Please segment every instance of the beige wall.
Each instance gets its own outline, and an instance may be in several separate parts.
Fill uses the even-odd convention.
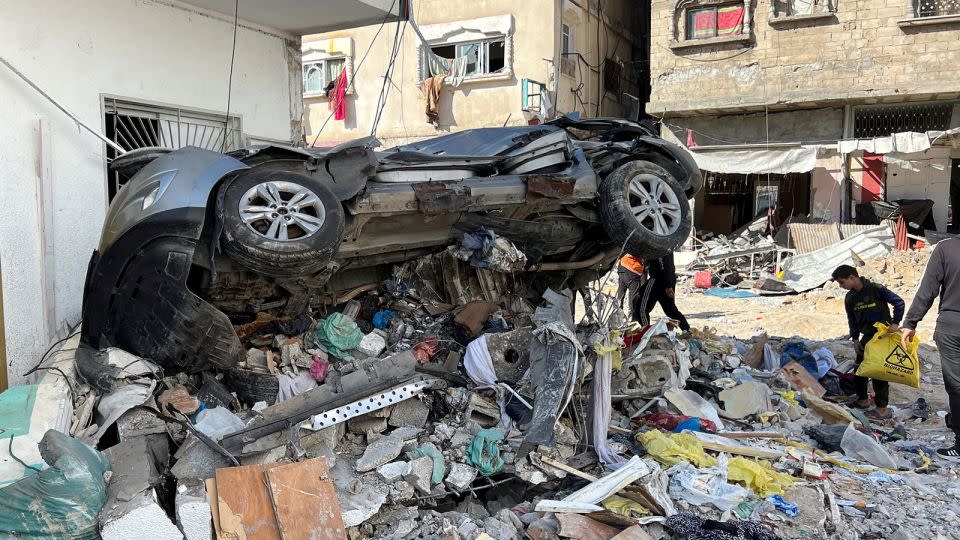
[[[928,26],[900,27],[898,21],[908,18],[910,0],[834,0],[839,10],[827,18],[770,25],[771,0],[756,0],[750,8],[752,19],[752,41],[709,45],[680,49],[673,48],[672,21],[676,0],[652,0],[651,63],[652,93],[648,111],[654,113],[694,114],[738,108],[757,110],[766,105],[806,103],[901,101],[904,95],[932,99],[951,99],[957,97],[960,84],[960,22]]]
[[[525,125],[528,120],[522,108],[522,79],[527,78],[547,84],[559,112],[584,111],[569,89],[577,87],[581,79],[560,75],[559,62],[560,34],[560,14],[579,25],[575,42],[587,62],[597,66],[596,8],[587,6],[587,0],[486,0],[471,2],[451,2],[447,0],[420,0],[414,4],[414,18],[420,27],[487,17],[513,15],[513,51],[512,76],[488,81],[466,81],[456,88],[445,85],[441,93],[438,126],[429,123],[424,113],[425,102],[418,86],[418,38],[409,26],[402,34],[402,46],[397,57],[392,86],[376,135],[386,147],[467,128]],[[330,114],[326,97],[305,97],[305,130],[308,145],[316,139],[318,146],[328,146],[370,134],[396,26],[391,24],[383,28],[362,66],[359,62],[380,25],[304,37],[305,61],[312,49],[323,48],[333,39],[352,38],[352,49],[355,91],[348,97],[346,121],[329,120],[317,139],[318,132]],[[613,22],[628,19],[630,0],[605,1],[600,48],[608,56],[630,61],[632,46],[626,23]],[[589,105],[588,116],[595,116],[597,100],[597,73],[582,65],[584,86],[580,97]],[[601,113],[619,115],[621,108],[609,95]]]

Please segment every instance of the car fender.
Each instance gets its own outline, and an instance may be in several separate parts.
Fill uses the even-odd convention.
[[[137,225],[157,215],[174,210],[205,208],[216,185],[226,174],[249,167],[233,157],[196,147],[185,147],[157,158],[142,168],[123,187],[111,203],[102,230],[99,251],[104,254],[125,233]],[[187,214],[199,218],[197,222],[178,228],[180,233],[198,239],[202,229],[204,212],[191,212]]]

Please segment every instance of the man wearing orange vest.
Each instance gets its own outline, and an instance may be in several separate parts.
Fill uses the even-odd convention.
[[[682,332],[691,329],[684,315],[679,311],[674,300],[675,294],[676,274],[673,253],[661,258],[644,261],[628,254],[620,259],[618,267],[619,286],[617,297],[620,302],[628,291],[632,319],[644,325],[650,324],[649,316],[655,304],[659,302],[665,315],[678,322]]]

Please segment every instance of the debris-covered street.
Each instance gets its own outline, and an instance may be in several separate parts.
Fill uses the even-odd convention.
[[[0,539],[166,540],[960,540],[960,57],[957,48],[960,0],[756,0],[310,0],[91,0],[56,4],[9,0],[0,7],[0,284]]]

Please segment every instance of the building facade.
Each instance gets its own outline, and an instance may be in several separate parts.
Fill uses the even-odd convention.
[[[574,111],[586,116],[638,116],[648,75],[643,71],[641,29],[649,17],[630,0],[566,0],[455,2],[439,0],[420,0],[413,5],[411,15],[418,29],[411,24],[376,25],[303,37],[305,132],[308,144],[330,146],[373,133],[376,122],[376,135],[386,147],[469,128],[527,124]],[[428,119],[422,86],[427,79],[447,71],[451,74],[441,84],[433,121]],[[332,114],[328,92],[335,98],[335,79],[343,71],[347,79],[342,121]],[[381,101],[386,74],[386,99]]]
[[[256,142],[301,140],[300,37],[241,20],[237,28],[232,90],[227,120],[228,85],[235,19],[178,2],[142,2],[138,0],[104,0],[51,4],[18,0],[5,3],[0,21],[0,56],[84,123],[127,149],[143,146],[202,146],[218,150]],[[0,65],[0,136],[5,144],[0,156],[0,197],[7,211],[0,213],[0,274],[2,309],[0,352],[10,384],[23,383],[22,376],[56,338],[64,336],[80,319],[80,309],[87,263],[98,242],[108,203],[121,181],[107,172],[107,162],[115,155],[112,149],[75,123],[5,66]]]
[[[708,185],[697,200],[695,226],[716,233],[729,233],[776,204],[776,217],[828,221],[868,221],[873,201],[933,199],[933,220],[940,231],[957,226],[959,217],[950,217],[951,184],[957,215],[960,211],[960,154],[952,128],[960,127],[960,2],[950,0],[653,0],[651,31],[651,96],[646,112],[663,120],[663,134],[690,147],[705,173]]]

